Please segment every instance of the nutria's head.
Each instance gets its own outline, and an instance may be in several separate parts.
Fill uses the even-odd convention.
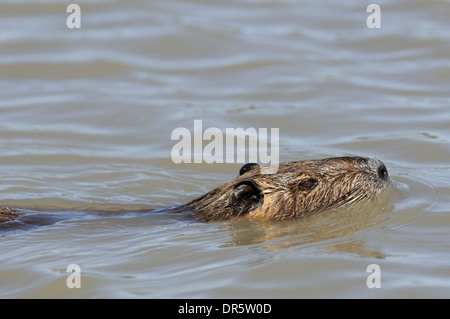
[[[325,210],[331,208],[377,198],[384,192],[390,183],[389,175],[384,164],[380,161],[363,157],[339,157],[333,158],[282,163],[275,174],[264,174],[258,164],[245,164],[240,171],[240,176],[197,199],[183,206],[197,218],[204,221],[221,220],[241,216],[263,219],[287,219]]]

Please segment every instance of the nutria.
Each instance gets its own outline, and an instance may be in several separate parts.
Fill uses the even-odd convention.
[[[336,157],[324,159],[288,162],[279,164],[277,172],[272,174],[264,173],[259,165],[254,163],[245,164],[240,170],[240,175],[229,182],[186,204],[167,210],[171,212],[185,212],[199,220],[204,221],[224,220],[242,216],[250,218],[270,220],[283,220],[303,216],[333,208],[364,201],[376,199],[384,193],[390,183],[390,179],[386,167],[381,161],[363,157]],[[5,215],[5,220],[0,221],[12,220],[18,216],[17,212],[7,209],[0,211],[0,216]]]

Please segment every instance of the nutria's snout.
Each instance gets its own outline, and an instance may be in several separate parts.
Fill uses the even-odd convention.
[[[189,210],[193,216],[203,221],[230,219],[239,216],[263,219],[288,219],[322,211],[326,209],[343,206],[376,199],[385,192],[390,183],[388,171],[384,163],[378,160],[362,157],[338,157],[323,159],[281,163],[276,174],[264,174],[258,164],[253,163],[245,164],[241,169],[238,177],[183,206],[179,209]]]
[[[381,183],[387,182],[385,183],[390,183],[390,180],[388,171],[384,163],[383,162],[378,160],[372,159],[360,158],[360,161],[364,162],[364,159],[368,160],[367,161],[367,167],[369,175],[373,176],[376,180],[377,179],[381,181]]]
[[[380,162],[378,167],[377,169],[377,173],[380,179],[387,181],[389,180],[389,175],[386,166],[385,167],[384,163]]]

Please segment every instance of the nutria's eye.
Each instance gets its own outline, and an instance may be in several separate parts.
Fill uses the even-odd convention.
[[[308,191],[313,189],[317,186],[318,182],[316,179],[310,178],[308,179],[303,180],[298,184],[298,188],[301,190],[305,190]]]

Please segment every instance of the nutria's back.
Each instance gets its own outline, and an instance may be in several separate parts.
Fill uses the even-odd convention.
[[[0,223],[13,220],[20,216],[20,212],[19,214],[16,210],[1,206],[0,209]]]
[[[178,207],[176,211],[188,211],[198,219],[205,221],[222,220],[240,216],[245,216],[250,218],[282,220],[302,216],[332,208],[378,198],[386,189],[391,182],[385,165],[380,161],[363,157],[337,157],[327,159],[290,162],[280,164],[277,172],[273,174],[264,174],[258,164],[247,164],[243,166],[238,177],[183,206]]]

